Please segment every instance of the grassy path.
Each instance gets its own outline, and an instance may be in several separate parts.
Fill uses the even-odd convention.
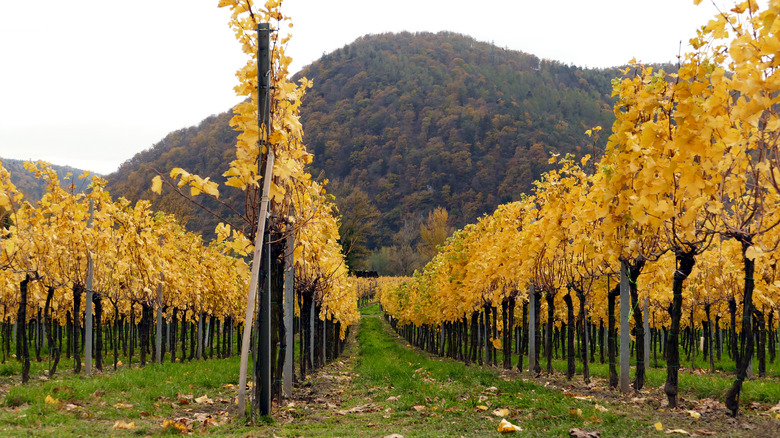
[[[0,377],[0,437],[37,436],[174,436],[180,434],[253,437],[384,437],[396,434],[406,437],[471,437],[498,436],[497,427],[502,417],[524,429],[510,435],[528,437],[567,437],[572,429],[598,433],[603,437],[631,437],[666,436],[669,430],[683,430],[694,436],[778,436],[780,421],[764,407],[748,410],[737,420],[726,417],[721,403],[712,399],[685,401],[683,409],[670,412],[661,407],[662,392],[654,387],[638,395],[623,396],[603,388],[603,380],[587,386],[578,381],[569,382],[557,375],[547,380],[528,379],[526,374],[485,367],[466,367],[463,363],[432,356],[406,344],[382,319],[377,306],[365,307],[362,320],[349,340],[343,357],[296,385],[294,400],[276,408],[273,417],[266,425],[248,426],[234,417],[238,358],[156,365],[97,375],[92,380],[66,373],[52,380],[37,379],[23,387],[11,377]],[[123,430],[122,423],[134,426]]]
[[[376,306],[365,308],[356,339],[349,346],[342,361],[330,366],[314,377],[308,393],[304,393],[281,421],[284,425],[273,430],[276,436],[382,437],[397,434],[407,437],[467,437],[500,436],[496,429],[503,417],[524,429],[511,435],[529,437],[568,437],[572,429],[598,433],[603,437],[632,437],[667,436],[670,430],[683,430],[694,436],[777,436],[780,420],[766,414],[747,413],[739,420],[727,418],[720,403],[712,399],[687,404],[689,408],[670,412],[660,408],[661,392],[655,387],[637,395],[621,396],[615,392],[598,388],[598,383],[589,386],[563,379],[533,381],[523,374],[484,367],[466,367],[463,363],[439,358],[413,348],[394,333],[382,319]],[[502,417],[493,414],[499,408],[508,410]],[[660,423],[661,430],[656,430],[655,423]]]
[[[466,366],[461,363],[434,357],[409,346],[384,323],[376,308],[370,307],[364,311],[356,344],[350,345],[347,362],[338,365],[325,380],[334,382],[343,381],[344,386],[332,385],[337,395],[331,402],[323,398],[327,382],[316,382],[311,386],[318,392],[310,399],[315,404],[331,404],[334,415],[306,414],[308,406],[297,405],[290,423],[275,432],[279,436],[386,436],[394,433],[409,437],[498,436],[497,427],[501,419],[505,418],[525,429],[517,436],[569,436],[569,428],[629,432],[641,429],[643,435],[651,433],[652,424],[614,410],[600,412],[594,402],[529,382],[514,375],[505,375],[494,369]],[[492,415],[498,409],[509,410],[504,416]],[[314,379],[328,375],[327,370]]]

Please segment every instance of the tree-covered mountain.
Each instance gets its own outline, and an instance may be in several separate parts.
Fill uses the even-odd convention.
[[[551,153],[584,155],[593,151],[584,131],[599,124],[606,129],[613,123],[611,80],[620,73],[615,69],[584,69],[504,49],[456,33],[383,34],[366,36],[327,55],[303,69],[297,76],[310,78],[314,84],[305,97],[301,112],[306,144],[315,157],[311,174],[329,179],[345,222],[356,226],[341,232],[355,243],[353,255],[368,259],[370,249],[386,259],[398,256],[378,249],[415,247],[423,219],[438,206],[448,209],[450,225],[461,226],[494,209],[499,204],[520,198],[546,168]],[[156,207],[185,216],[191,229],[211,235],[218,220],[169,191],[162,196],[150,196],[149,187],[156,170],[166,175],[175,166],[218,181],[233,156],[236,133],[229,127],[230,111],[206,119],[198,126],[172,132],[156,145],[123,163],[118,171],[108,176],[111,193],[134,200],[151,197]],[[243,200],[239,190],[223,190],[232,205]],[[231,213],[208,201],[206,205],[231,220]]]
[[[24,160],[20,160],[4,158],[0,158],[0,162],[5,169],[9,171],[12,183],[19,189],[26,199],[32,202],[36,202],[41,199],[46,190],[46,183],[36,178],[34,174],[28,171],[24,167]],[[68,166],[51,165],[51,168],[57,173],[61,186],[67,190],[73,189],[77,193],[86,189],[89,183],[88,179],[78,179],[85,171]]]
[[[314,166],[337,184],[339,194],[350,193],[355,186],[366,192],[382,213],[374,245],[380,245],[401,228],[405,218],[433,210],[438,205],[446,208],[459,226],[495,209],[496,205],[518,199],[544,171],[551,153],[573,153],[579,156],[591,152],[585,131],[597,125],[609,127],[614,119],[612,111],[611,82],[618,70],[590,70],[539,59],[532,55],[503,49],[456,33],[387,34],[366,36],[320,59],[298,74],[313,80],[314,87],[307,95],[301,112],[307,146],[315,153]]]

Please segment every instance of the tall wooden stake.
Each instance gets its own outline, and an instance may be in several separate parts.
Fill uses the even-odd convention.
[[[631,390],[630,379],[630,329],[629,314],[631,305],[630,300],[628,269],[627,263],[621,260],[620,279],[620,381],[620,388],[622,393],[627,393]]]
[[[263,188],[257,226],[255,234],[254,248],[247,307],[243,331],[239,380],[238,409],[239,415],[244,415],[246,411],[246,386],[249,350],[253,317],[253,311],[255,307],[266,219],[268,212],[270,185],[273,172],[274,156],[270,144],[266,144],[266,159],[260,161],[265,164],[265,169],[260,169],[263,176]],[[266,23],[260,23],[257,28],[258,36],[258,85],[259,100],[258,123],[260,128],[265,127],[265,137],[262,141],[267,141],[270,131],[270,25]]]
[[[93,325],[93,277],[94,263],[91,252],[87,249],[87,268],[86,291],[85,322],[85,374],[87,377],[91,376],[92,366]],[[94,205],[91,199],[89,211],[90,216],[89,220],[88,227],[92,227],[93,216],[94,212]],[[75,318],[79,318],[79,315],[75,315]]]
[[[645,300],[644,313],[644,319],[643,323],[644,329],[644,366],[649,369],[650,363],[650,345],[651,337],[650,332],[649,315],[650,311],[649,306],[649,296],[647,296]]]
[[[529,367],[529,373],[533,373],[536,362],[537,361],[535,339],[536,331],[535,322],[536,320],[535,315],[537,310],[535,296],[534,287],[532,284],[529,288],[529,300],[528,311],[529,315],[528,324],[528,337],[529,341],[528,345]]]
[[[286,343],[283,376],[283,384],[282,389],[283,397],[288,398],[292,397],[292,391],[293,371],[294,363],[293,359],[294,345],[293,328],[294,306],[294,245],[295,241],[294,234],[291,230],[288,237],[286,249],[284,288],[284,318]]]
[[[158,294],[157,298],[158,302],[156,320],[156,348],[155,361],[158,363],[162,363],[162,338],[163,326],[162,328],[163,320],[162,314],[163,300],[163,293],[162,295],[164,275],[162,271],[160,273],[160,281],[158,284]]]

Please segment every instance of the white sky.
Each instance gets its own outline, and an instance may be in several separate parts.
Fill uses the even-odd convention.
[[[225,111],[241,100],[233,93],[234,73],[245,61],[228,25],[229,11],[217,8],[218,0],[47,0],[23,1],[0,1],[0,158],[39,159],[108,174],[136,153],[151,147],[171,131],[198,124],[203,118]],[[708,0],[696,7],[691,0],[396,0],[380,2],[365,0],[285,0],[282,11],[294,21],[293,37],[287,52],[294,58],[292,72],[368,33],[450,30],[504,47],[583,67],[608,67],[623,64],[633,57],[645,62],[674,61],[683,42],[683,53],[690,37],[717,12]],[[733,4],[727,0],[715,0],[720,6]]]

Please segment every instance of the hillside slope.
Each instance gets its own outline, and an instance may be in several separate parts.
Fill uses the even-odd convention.
[[[498,204],[518,199],[545,170],[550,153],[589,154],[593,148],[583,131],[597,125],[612,126],[611,80],[618,74],[618,70],[590,70],[539,59],[532,55],[503,49],[452,33],[404,33],[366,36],[321,58],[297,74],[313,80],[314,85],[304,99],[301,114],[307,147],[315,154],[312,175],[330,180],[329,190],[337,195],[346,222],[359,211],[378,211],[365,236],[368,249],[390,246],[403,227],[413,231],[420,220],[438,205],[449,209],[452,225],[461,226],[494,209]],[[108,176],[111,193],[134,200],[151,197],[156,207],[185,216],[189,228],[211,236],[218,220],[170,192],[152,198],[148,189],[156,171],[166,174],[175,166],[219,181],[234,153],[235,132],[227,125],[232,113],[228,112],[206,118],[200,125],[172,132],[156,145],[125,162],[117,172]],[[238,205],[244,200],[240,191],[229,189],[222,194],[229,204]],[[206,203],[229,219],[231,214],[213,203]],[[352,198],[366,200],[369,205],[350,205]],[[358,189],[367,196],[348,197]]]
[[[9,171],[11,177],[11,181],[21,192],[27,201],[36,202],[41,199],[46,190],[46,184],[43,180],[36,179],[34,174],[25,169],[23,160],[0,158],[0,162],[5,169]],[[60,185],[67,190],[73,189],[76,193],[85,190],[89,183],[87,179],[78,179],[85,171],[68,166],[51,165],[51,167],[57,174],[60,180]]]
[[[399,227],[405,217],[441,206],[446,207],[459,226],[473,221],[482,214],[493,211],[498,204],[516,200],[546,168],[549,153],[573,153],[580,156],[591,151],[584,131],[596,125],[610,127],[613,119],[610,81],[618,74],[618,70],[589,70],[542,60],[532,55],[502,49],[458,34],[448,33],[386,34],[364,37],[320,59],[298,74],[314,81],[314,88],[307,96],[301,113],[307,145],[315,154],[314,167],[339,184],[339,192],[346,193],[357,186],[372,198],[383,215],[378,236],[385,238]]]

